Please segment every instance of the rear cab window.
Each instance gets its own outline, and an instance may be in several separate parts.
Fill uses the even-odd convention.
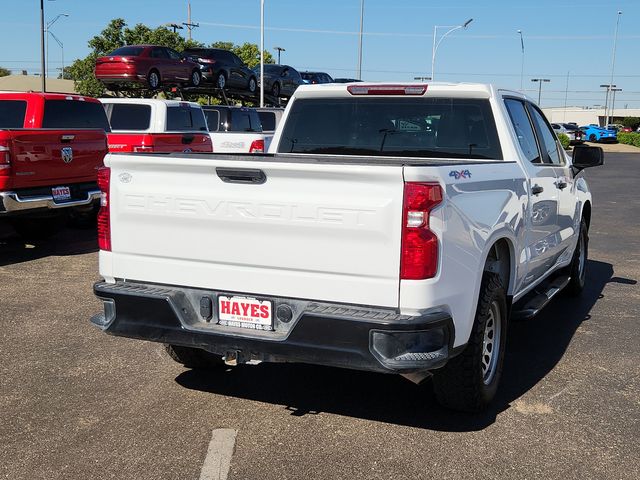
[[[42,128],[63,129],[61,128],[84,129],[99,129],[109,132],[110,128],[106,113],[101,103],[75,100],[45,100]]]
[[[119,130],[124,131],[144,131],[149,130],[151,118],[151,105],[129,104],[123,104],[113,103],[111,104],[105,104],[105,110],[110,121],[111,129],[115,131]]]
[[[503,158],[492,110],[488,99],[436,98],[387,98],[359,97],[355,98],[316,99],[298,99],[292,106],[278,146],[278,152],[287,153],[329,154],[483,159],[499,160]]]
[[[166,131],[185,131],[208,132],[207,126],[203,112],[201,108],[195,108],[188,105],[172,106],[168,106],[167,108]]]
[[[27,105],[27,102],[23,100],[0,100],[0,128],[10,129],[11,128],[23,128],[24,124]]]
[[[262,111],[257,113],[259,117],[263,130],[264,131],[275,131],[276,127],[276,115],[272,112],[268,112]]]
[[[246,109],[238,110],[233,109],[230,111],[231,115],[231,124],[228,131],[245,132],[262,132],[263,128],[258,115],[254,110],[244,110]]]

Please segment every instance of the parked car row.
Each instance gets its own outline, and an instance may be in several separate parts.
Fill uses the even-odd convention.
[[[216,48],[190,48],[181,53],[167,47],[152,45],[130,45],[116,49],[108,55],[97,58],[95,66],[95,75],[108,89],[115,91],[136,86],[157,90],[163,87],[208,86],[219,89],[233,89],[246,92],[251,95],[256,94],[260,84],[260,66],[250,69],[237,55],[230,51]],[[289,98],[298,86],[305,84],[333,83],[334,79],[325,72],[301,72],[288,65],[264,64],[265,91],[275,98]]]

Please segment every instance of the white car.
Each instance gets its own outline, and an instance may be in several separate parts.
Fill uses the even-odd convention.
[[[556,134],[565,134],[569,138],[571,146],[572,145],[580,144],[584,142],[583,137],[584,133],[580,130],[578,126],[570,124],[564,123],[552,123],[551,125]]]
[[[582,169],[602,164],[602,148],[579,146],[568,158],[540,109],[520,93],[480,84],[357,84],[300,86],[290,101],[270,147],[273,154],[260,158],[212,153],[195,156],[108,155],[98,177],[104,197],[99,217],[100,275],[105,279],[93,287],[105,310],[91,320],[106,333],[165,343],[172,358],[190,367],[210,367],[261,362],[300,362],[404,375],[418,381],[431,374],[436,395],[443,406],[473,412],[486,407],[495,396],[502,370],[509,317],[532,318],[562,289],[576,295],[584,288],[592,199]]]
[[[203,107],[213,145],[213,151],[220,153],[264,153],[273,135],[263,132],[262,125],[258,114],[254,108],[214,105],[205,105]]]

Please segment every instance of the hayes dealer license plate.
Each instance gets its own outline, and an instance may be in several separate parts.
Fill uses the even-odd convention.
[[[71,195],[70,188],[66,186],[62,186],[58,187],[53,187],[52,192],[53,200],[56,202],[65,201],[71,199]]]
[[[269,301],[261,301],[254,298],[235,296],[231,297],[223,296],[218,296],[218,302],[219,324],[228,326],[262,330],[272,330],[272,303]]]

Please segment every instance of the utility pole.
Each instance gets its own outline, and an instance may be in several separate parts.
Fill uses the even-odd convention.
[[[620,16],[622,15],[622,11],[617,11],[616,24],[614,36],[614,41],[612,55],[612,60],[610,81],[610,89],[616,86],[611,84],[613,84],[614,74],[614,70],[616,54],[616,50],[618,33],[618,29],[620,20]],[[605,108],[605,127],[609,122],[608,107],[608,103],[606,103]]]
[[[41,26],[40,30],[41,36],[41,89],[43,93],[46,92],[46,81],[45,50],[45,35],[44,12],[44,0],[40,0],[40,20]]]
[[[605,124],[604,122],[605,127],[608,124],[609,95],[612,90],[617,85],[609,83],[611,84],[601,84],[600,87],[602,88],[606,88],[606,92],[604,110]]]
[[[550,79],[539,78],[535,78],[530,80],[533,82],[538,82],[539,84],[538,107],[539,105],[540,107],[541,99],[541,93],[542,83],[550,82]]]
[[[364,8],[364,0],[361,0],[360,24],[359,39],[358,61],[357,72],[357,79],[361,81],[362,63],[363,39],[363,30]]]
[[[280,64],[281,64],[281,52],[287,51],[285,50],[287,49],[277,46],[273,48],[278,52],[278,59],[277,63]]]
[[[164,25],[166,26],[173,29],[173,33],[176,33],[178,29],[183,29],[183,26],[179,24],[175,23],[168,23]]]
[[[612,98],[612,104],[610,112],[611,122],[613,122],[613,118],[615,113],[614,111],[615,105],[615,100],[616,92],[621,91],[623,90],[620,88],[611,88],[612,93],[613,91]],[[610,123],[608,123],[604,125],[606,126]]]
[[[193,23],[191,19],[191,5],[189,1],[188,4],[188,17],[187,22],[183,22],[182,24],[187,27],[188,31],[188,40],[192,40],[192,30],[195,28],[199,27],[199,23]]]
[[[517,32],[520,36],[521,44],[521,65],[520,86],[520,91],[523,92],[523,84],[524,68],[525,48],[523,38],[522,30],[517,30]]]

